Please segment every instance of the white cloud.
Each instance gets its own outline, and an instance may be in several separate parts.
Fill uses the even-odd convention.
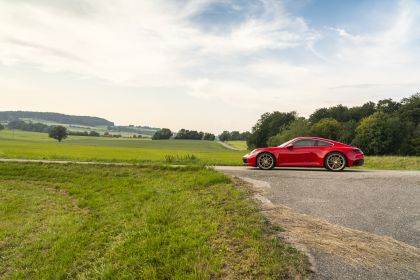
[[[420,56],[418,49],[420,34],[420,9],[417,1],[402,1],[398,11],[388,17],[387,29],[372,32],[367,29],[364,34],[353,34],[342,27],[334,26],[316,30],[307,24],[304,19],[288,13],[282,1],[261,0],[262,9],[257,12],[249,11],[244,21],[211,31],[202,28],[192,19],[217,2],[227,4],[228,0],[170,1],[157,0],[151,1],[109,0],[75,1],[52,0],[28,1],[0,1],[0,63],[6,65],[18,65],[34,67],[52,73],[73,73],[83,78],[103,80],[117,86],[138,88],[149,94],[154,94],[154,89],[166,89],[171,92],[182,92],[203,100],[203,107],[210,100],[218,102],[226,109],[237,108],[252,109],[256,115],[271,110],[295,110],[308,115],[314,108],[333,102],[358,104],[372,98],[388,97],[395,90],[407,91],[420,85]],[[335,47],[326,51],[317,45],[328,36]],[[232,122],[233,127],[248,127],[253,124],[240,124],[240,117],[231,115],[238,121]],[[374,87],[361,85],[377,85],[381,91],[372,93]],[[207,119],[199,119],[205,128]],[[398,92],[405,97],[412,92]]]

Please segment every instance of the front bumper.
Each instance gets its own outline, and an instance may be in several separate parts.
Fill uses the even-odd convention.
[[[244,165],[248,166],[252,166],[255,167],[256,165],[256,156],[254,155],[245,155],[242,159]]]

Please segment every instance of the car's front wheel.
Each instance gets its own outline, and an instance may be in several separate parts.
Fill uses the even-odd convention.
[[[275,165],[275,159],[273,155],[269,153],[261,153],[257,158],[257,165],[260,169],[267,170],[272,169]]]
[[[342,171],[345,167],[347,165],[347,161],[344,155],[340,153],[336,152],[332,152],[334,153],[330,153],[325,159],[325,166],[328,170],[333,171]]]

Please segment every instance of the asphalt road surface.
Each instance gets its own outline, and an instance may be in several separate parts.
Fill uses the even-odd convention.
[[[311,226],[306,226],[308,233],[317,231],[312,242],[309,234],[305,240],[305,226],[290,226],[291,238],[307,247],[308,254],[312,257],[315,268],[314,279],[420,279],[420,171],[379,171],[347,170],[340,172],[330,172],[323,169],[300,169],[286,168],[264,171],[247,167],[215,167],[220,171],[252,183],[258,189],[264,189],[262,196],[275,206],[282,205],[301,215]],[[299,218],[282,218],[281,222],[288,231],[288,221],[295,221]],[[358,254],[367,257],[366,262]],[[340,237],[331,241],[331,236]],[[326,236],[324,241],[320,236]],[[359,258],[359,262],[353,261]],[[329,250],[328,246],[334,249]]]

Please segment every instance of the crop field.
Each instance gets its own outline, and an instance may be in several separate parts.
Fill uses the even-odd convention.
[[[144,279],[256,279],[269,279],[290,278],[299,279],[306,274],[308,265],[304,256],[277,237],[280,228],[269,225],[250,198],[247,188],[236,185],[222,174],[205,168],[195,167],[160,167],[76,165],[0,163],[0,278],[15,279],[115,278]]]
[[[241,156],[245,153],[241,151],[233,151],[226,148],[216,142],[193,140],[159,140],[153,141],[149,139],[139,138],[135,139],[71,136],[59,143],[55,140],[48,138],[47,134],[40,133],[4,130],[0,132],[0,157],[9,158],[68,160],[105,161],[115,162],[118,161],[126,161],[140,163],[202,164],[213,165],[241,165]]]

